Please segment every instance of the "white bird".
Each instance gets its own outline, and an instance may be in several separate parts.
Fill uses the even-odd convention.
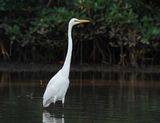
[[[45,92],[43,96],[43,107],[47,107],[52,103],[56,104],[54,103],[59,100],[60,102],[61,100],[63,105],[64,105],[65,99],[65,95],[69,85],[69,76],[70,66],[72,54],[72,30],[73,26],[81,23],[91,22],[88,20],[81,20],[74,18],[73,18],[69,21],[68,30],[68,48],[67,53],[63,67],[55,74],[56,75],[52,77],[47,86]]]

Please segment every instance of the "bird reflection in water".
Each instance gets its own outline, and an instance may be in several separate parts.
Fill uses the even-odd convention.
[[[64,117],[63,113],[62,115],[57,117],[53,114],[52,114],[45,110],[44,112],[43,110],[43,123],[65,123]]]

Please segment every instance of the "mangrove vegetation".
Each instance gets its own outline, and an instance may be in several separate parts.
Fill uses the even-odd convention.
[[[160,1],[158,0],[0,0],[0,43],[1,53],[0,55],[1,61],[21,62],[28,63],[41,63],[62,64],[65,57],[67,45],[67,25],[69,20],[73,17],[92,20],[90,24],[78,26],[74,28],[73,37],[74,41],[73,58],[72,60],[74,64],[85,64],[83,63],[112,65],[116,64],[126,66],[132,66],[134,67],[142,65],[160,65]]]

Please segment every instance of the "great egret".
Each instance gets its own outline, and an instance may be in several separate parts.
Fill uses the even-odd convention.
[[[68,30],[68,48],[67,53],[63,67],[57,72],[55,76],[52,77],[47,86],[45,92],[43,96],[43,107],[47,107],[52,103],[56,104],[54,103],[59,100],[60,102],[61,100],[63,105],[64,105],[65,99],[65,95],[69,85],[69,77],[70,65],[72,53],[72,27],[77,24],[83,23],[90,22],[89,20],[81,20],[74,18],[73,18],[69,21]]]

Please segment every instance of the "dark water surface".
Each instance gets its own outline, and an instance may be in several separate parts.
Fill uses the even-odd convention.
[[[160,73],[141,73],[129,72],[130,73],[119,72],[72,72],[70,76],[71,83],[68,91],[66,97],[65,106],[64,109],[59,101],[56,105],[52,105],[48,108],[42,108],[42,96],[46,85],[48,81],[55,73],[35,72],[36,73],[25,72],[17,73],[1,72],[0,75],[0,123],[160,123]]]

